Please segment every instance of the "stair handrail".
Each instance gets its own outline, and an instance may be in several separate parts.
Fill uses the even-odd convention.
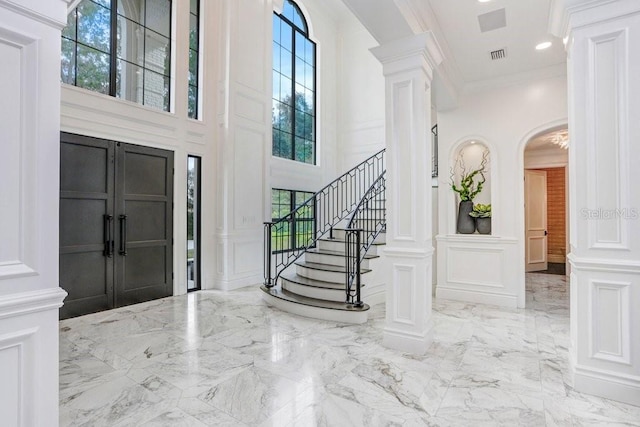
[[[386,230],[386,171],[383,171],[370,187],[360,201],[347,225],[345,232],[345,284],[346,302],[357,307],[363,307],[361,296],[361,264],[370,248],[380,233]]]
[[[347,217],[356,208],[373,181],[385,170],[385,149],[382,149],[347,171],[318,191],[312,196],[293,210],[278,220],[264,223],[264,285],[268,288],[275,286],[279,277],[285,269],[298,259],[307,251],[315,246],[318,240],[328,233],[333,239],[333,228]],[[309,227],[310,219],[314,217],[312,230],[299,237],[297,226],[301,224],[305,227]],[[302,236],[302,241],[298,245],[298,238]]]

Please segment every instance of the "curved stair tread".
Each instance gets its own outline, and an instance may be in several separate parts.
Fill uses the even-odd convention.
[[[298,275],[294,273],[284,274],[280,276],[281,279],[301,285],[319,288],[336,290],[345,291],[345,284],[343,283],[320,281],[322,280],[311,279]],[[366,285],[362,284],[360,285],[363,287]]]
[[[306,268],[323,271],[335,272],[342,273],[346,273],[346,266],[340,266],[325,264],[314,263],[303,261],[296,261],[295,265]],[[363,268],[361,270],[361,274],[367,273],[372,270]]]
[[[273,297],[281,299],[289,302],[320,308],[335,310],[345,311],[360,312],[369,310],[369,305],[365,304],[361,307],[357,307],[351,304],[318,299],[303,296],[292,293],[282,289],[278,286],[270,288],[262,285],[261,290]]]

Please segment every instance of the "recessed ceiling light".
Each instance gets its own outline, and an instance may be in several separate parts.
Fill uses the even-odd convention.
[[[481,3],[483,3],[491,1],[492,0],[477,0]]]
[[[476,142],[477,141],[473,140],[469,142],[472,144],[475,144]]]
[[[553,42],[548,41],[547,42],[543,42],[537,45],[536,45],[535,49],[538,50],[543,50],[548,48],[551,47],[552,43]]]

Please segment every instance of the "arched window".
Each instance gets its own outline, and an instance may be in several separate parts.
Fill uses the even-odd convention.
[[[273,14],[273,97],[272,119],[273,137],[272,154],[276,156],[306,163],[315,164],[315,110],[315,94],[316,46],[309,38],[307,23],[298,6],[290,0],[285,0],[282,14]]]

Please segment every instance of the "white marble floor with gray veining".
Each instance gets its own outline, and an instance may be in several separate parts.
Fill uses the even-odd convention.
[[[567,358],[569,323],[567,282],[563,276],[529,274],[527,278],[527,308],[518,310],[440,300],[434,300],[434,341],[427,355],[418,357],[403,354],[381,347],[384,306],[376,306],[367,325],[345,325],[299,317],[265,306],[257,286],[233,292],[205,291],[94,314],[60,322],[60,426],[472,426],[640,426],[640,408],[579,393],[572,389]]]

